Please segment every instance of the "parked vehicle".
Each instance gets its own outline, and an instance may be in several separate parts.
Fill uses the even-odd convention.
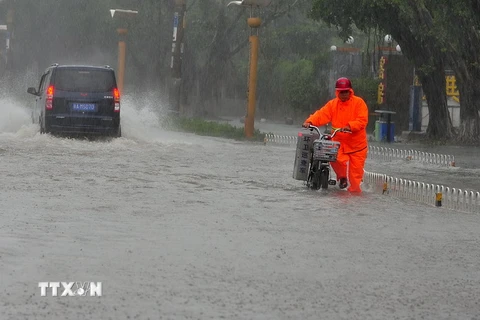
[[[41,133],[84,135],[103,135],[121,137],[120,108],[120,94],[118,89],[114,70],[108,66],[103,67],[83,65],[61,65],[55,64],[46,69],[41,78],[37,88],[31,87],[26,91],[35,96],[35,103],[32,113],[32,121],[39,124]]]

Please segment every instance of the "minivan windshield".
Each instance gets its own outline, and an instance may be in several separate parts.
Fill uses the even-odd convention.
[[[54,84],[56,90],[69,91],[101,92],[111,92],[115,87],[115,83],[114,72],[107,70],[81,69],[76,68],[76,69],[59,68],[56,70]]]

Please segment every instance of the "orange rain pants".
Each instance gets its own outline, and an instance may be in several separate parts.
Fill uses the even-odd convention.
[[[354,95],[354,91],[350,89],[351,93],[350,98],[346,101],[342,102],[338,97],[338,93],[336,93],[337,97],[331,100],[304,121],[309,122],[316,126],[323,126],[330,122],[333,128],[343,128],[348,125],[351,129],[351,133],[344,133],[338,132],[333,139],[340,142],[341,146],[337,156],[337,161],[331,163],[332,167],[337,175],[337,181],[341,178],[348,178],[350,185],[347,191],[356,192],[361,192],[360,184],[363,178],[364,172],[364,166],[367,156],[368,148],[368,144],[366,132],[366,127],[368,123],[368,108],[363,99]],[[347,172],[347,162],[348,164],[348,175]]]
[[[347,190],[351,192],[361,192],[360,183],[362,182],[364,173],[364,166],[367,156],[367,148],[353,153],[344,153],[342,145],[341,144],[339,152],[337,156],[337,161],[330,163],[335,172],[337,177],[337,181],[340,177],[348,177],[350,185]],[[347,161],[348,163],[348,176],[347,173]]]

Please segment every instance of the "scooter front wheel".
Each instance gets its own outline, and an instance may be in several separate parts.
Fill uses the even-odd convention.
[[[320,174],[321,174],[319,166],[319,161],[314,161],[311,166],[310,171],[309,177],[308,184],[309,187],[314,190],[318,190],[320,187]]]
[[[327,167],[321,167],[320,172],[320,185],[322,189],[327,189],[329,184],[329,168]]]

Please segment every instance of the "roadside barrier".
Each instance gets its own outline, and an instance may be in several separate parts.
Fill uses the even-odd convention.
[[[389,194],[398,197],[412,200],[434,206],[441,207],[457,211],[471,213],[480,213],[480,192],[452,188],[441,185],[423,183],[411,180],[396,178],[382,174],[369,172],[365,171],[364,177],[364,181],[369,184],[373,185],[376,190],[380,190],[384,194]],[[438,154],[411,150],[396,149],[384,147],[373,146],[369,146],[368,158],[389,161],[400,159],[418,161],[426,164],[446,166],[455,166],[455,159],[453,155]],[[297,144],[297,136],[279,135],[269,133],[265,135],[264,144],[271,143],[293,145]]]
[[[401,159],[411,161],[417,161],[428,164],[446,166],[455,166],[455,157],[452,155],[438,154],[418,151],[416,150],[406,150],[375,146],[369,146],[368,159],[378,159],[386,161],[389,161]],[[297,136],[289,135],[278,135],[270,133],[266,133],[264,139],[264,144],[270,143],[290,145],[295,145],[297,142]]]
[[[480,213],[480,192],[471,191],[447,187],[442,185],[430,184],[388,176],[384,174],[374,173],[365,171],[364,178],[365,182],[372,185],[376,191],[382,191],[383,194],[389,194],[398,197],[412,200],[434,206],[441,207],[457,211],[471,213]]]
[[[423,183],[411,180],[396,178],[382,174],[369,172],[365,171],[364,177],[364,181],[369,184],[373,185],[376,190],[380,190],[384,194],[389,194],[395,196],[412,200],[434,206],[441,207],[457,211],[471,213],[480,213],[480,192],[452,188],[441,185]],[[418,151],[416,150],[405,150],[374,146],[369,146],[368,158],[389,161],[399,159],[419,161],[426,164],[446,166],[455,166],[455,159],[453,155],[438,154]],[[279,135],[269,133],[265,135],[264,144],[271,143],[293,145],[297,144],[297,136]]]
[[[297,136],[283,135],[279,135],[268,133],[266,135],[265,133],[264,144],[270,143],[281,144],[295,145],[297,142]]]
[[[373,159],[378,159],[382,160],[389,161],[397,159],[412,160],[417,161],[428,164],[448,166],[455,166],[455,159],[453,155],[436,154],[432,153],[423,152],[414,150],[409,150],[395,149],[383,147],[373,146],[369,146],[368,158]]]

